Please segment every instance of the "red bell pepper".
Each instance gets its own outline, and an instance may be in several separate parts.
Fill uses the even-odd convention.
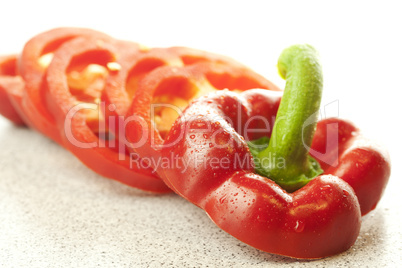
[[[148,157],[162,179],[177,193],[206,211],[209,216],[220,228],[249,245],[268,252],[299,258],[320,258],[345,251],[353,245],[359,233],[361,222],[361,216],[373,209],[378,202],[387,183],[390,173],[389,155],[363,136],[351,123],[338,119],[330,119],[317,122],[317,112],[320,105],[322,86],[321,68],[314,49],[308,46],[295,46],[283,51],[278,66],[281,74],[287,81],[283,97],[272,91],[250,90],[237,95],[227,90],[194,100],[176,121],[163,139],[152,124],[155,120],[149,116],[148,108],[158,91],[156,86],[150,86],[148,91],[137,92],[133,104],[133,113],[142,118],[148,129],[139,129],[140,125],[127,130],[133,141],[138,141],[140,133],[154,133],[156,137],[149,136],[145,146],[133,147],[143,158]],[[265,132],[268,137],[246,143],[246,138],[250,137],[248,124],[258,129],[250,135],[254,138]],[[270,128],[269,120],[276,116],[274,127]],[[162,169],[157,163],[166,163]]]
[[[82,28],[71,28],[57,28],[37,35],[26,43],[20,56],[19,63],[19,72],[23,79],[28,82],[25,87],[23,101],[24,110],[29,119],[26,123],[31,127],[37,130],[46,136],[59,143],[61,143],[59,132],[55,126],[55,122],[52,114],[46,109],[44,97],[44,86],[45,74],[47,67],[52,60],[54,51],[65,42],[79,36],[96,37],[107,40],[111,38],[105,34],[93,30]]]
[[[125,57],[120,63],[120,68],[118,72],[111,72],[108,77],[106,83],[105,88],[102,92],[101,100],[104,103],[102,111],[104,114],[105,122],[111,132],[120,140],[125,137],[120,137],[120,135],[124,135],[124,130],[122,134],[119,131],[124,124],[125,117],[130,106],[134,94],[138,86],[138,82],[148,73],[158,67],[171,64],[174,65],[179,60],[170,54],[164,49],[150,49],[152,50],[141,53],[136,53]]]
[[[17,55],[1,56],[0,59],[0,114],[7,118],[12,122],[17,125],[26,125],[19,110],[22,98],[22,92],[24,85],[23,81],[19,75],[17,75],[16,67]]]
[[[151,168],[138,168],[130,164],[130,160],[124,151],[120,151],[121,145],[110,136],[99,110],[99,102],[106,78],[108,72],[118,71],[120,61],[132,54],[138,53],[138,45],[132,43],[115,40],[106,40],[95,38],[80,37],[69,41],[62,45],[55,51],[53,59],[48,67],[46,75],[46,92],[47,108],[54,118],[63,145],[75,155],[86,165],[99,174],[119,181],[134,187],[153,192],[168,192],[172,191],[153,173]]]

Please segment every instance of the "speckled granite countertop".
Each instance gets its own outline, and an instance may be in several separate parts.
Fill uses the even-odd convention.
[[[336,256],[320,260],[310,261],[301,261],[264,253],[246,245],[227,234],[214,225],[203,211],[181,198],[173,194],[160,196],[146,193],[100,177],[86,168],[74,157],[57,145],[34,132],[24,128],[17,128],[0,118],[0,267],[203,267],[280,267],[286,263],[291,267],[394,267],[401,264],[402,245],[401,236],[400,192],[394,179],[388,188],[385,196],[376,210],[364,217],[360,235],[355,245],[348,251]]]

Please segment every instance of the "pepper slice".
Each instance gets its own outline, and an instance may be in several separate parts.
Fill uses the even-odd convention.
[[[114,134],[118,137],[122,135],[121,139],[125,140],[124,131],[120,134],[120,130],[124,124],[124,120],[127,114],[133,98],[141,80],[152,71],[162,66],[181,67],[202,63],[213,62],[232,67],[234,72],[240,69],[246,69],[246,67],[230,58],[223,56],[199,50],[183,47],[172,47],[170,48],[154,48],[147,51],[145,50],[139,53],[126,58],[122,61],[118,72],[111,73],[108,78],[105,89],[102,95],[102,99],[105,103],[103,111],[105,116],[106,123]],[[266,86],[267,82],[262,77],[258,77],[255,74],[251,75],[251,71],[248,70],[250,78],[259,82],[258,86]],[[175,92],[171,92],[173,96],[165,96],[165,100],[168,99],[180,102],[184,107],[187,103],[186,100],[174,98]],[[219,79],[222,81],[214,81],[220,83],[219,87],[224,87],[225,83],[229,81],[222,77],[215,77],[215,80]],[[164,122],[162,118],[159,123],[163,122],[165,129],[171,127],[172,119]],[[151,78],[155,80],[160,78]],[[170,69],[166,67],[164,70]],[[166,74],[166,71],[161,72]],[[214,77],[209,78],[214,80]]]
[[[61,143],[60,135],[58,130],[55,126],[55,122],[52,114],[46,109],[44,96],[45,86],[43,82],[45,79],[45,74],[47,67],[52,60],[54,51],[65,42],[79,36],[96,37],[107,40],[111,38],[107,35],[90,29],[68,27],[70,28],[57,28],[37,35],[25,44],[19,60],[19,72],[23,79],[28,82],[25,87],[23,100],[24,108],[29,119],[27,122],[29,126],[37,130],[46,136],[59,143]]]
[[[79,37],[65,43],[55,52],[54,57],[48,68],[46,78],[47,84],[46,97],[48,109],[54,116],[62,137],[63,145],[81,160],[87,166],[103,176],[117,180],[128,185],[148,191],[157,192],[167,192],[171,191],[153,172],[151,168],[142,168],[131,164],[129,156],[121,148],[118,142],[113,139],[105,126],[103,118],[99,110],[99,101],[108,72],[117,71],[120,60],[131,54],[139,52],[136,44],[121,41]]]
[[[109,129],[119,140],[123,140],[124,136],[124,130],[121,134],[120,130],[124,124],[125,117],[130,106],[134,94],[138,86],[138,82],[151,71],[161,66],[168,65],[176,65],[177,59],[173,57],[164,49],[159,49],[155,48],[148,51],[143,51],[140,53],[133,54],[126,57],[120,62],[119,71],[115,72],[111,72],[108,76],[105,87],[102,93],[101,99],[104,104],[102,111],[104,114],[105,122]]]
[[[17,73],[16,60],[17,62],[17,55],[9,55],[0,57],[0,114],[7,118],[12,122],[17,125],[25,125],[26,117],[23,111],[22,106],[22,97],[24,85],[24,81],[22,79]]]

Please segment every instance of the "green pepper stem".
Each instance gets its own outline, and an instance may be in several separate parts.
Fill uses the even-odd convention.
[[[263,167],[267,176],[274,180],[286,190],[293,191],[304,185],[314,177],[322,172],[318,163],[313,158],[309,156],[309,151],[315,131],[318,118],[318,113],[321,101],[323,82],[321,67],[316,50],[311,45],[294,45],[284,50],[280,56],[278,62],[278,69],[281,76],[286,80],[286,84],[284,92],[279,108],[269,144],[267,148],[259,153],[259,159],[270,158],[270,165]],[[280,166],[274,164],[281,162],[285,164]]]

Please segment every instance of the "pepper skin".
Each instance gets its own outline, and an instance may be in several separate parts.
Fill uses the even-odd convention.
[[[310,152],[319,162],[324,170],[324,174],[331,174],[340,178],[348,183],[353,189],[358,198],[362,215],[366,215],[370,211],[374,210],[382,196],[388,182],[390,175],[390,158],[388,152],[379,144],[366,138],[356,126],[348,121],[336,118],[330,118],[318,122],[316,131]],[[339,142],[339,144],[333,143],[334,140]]]

